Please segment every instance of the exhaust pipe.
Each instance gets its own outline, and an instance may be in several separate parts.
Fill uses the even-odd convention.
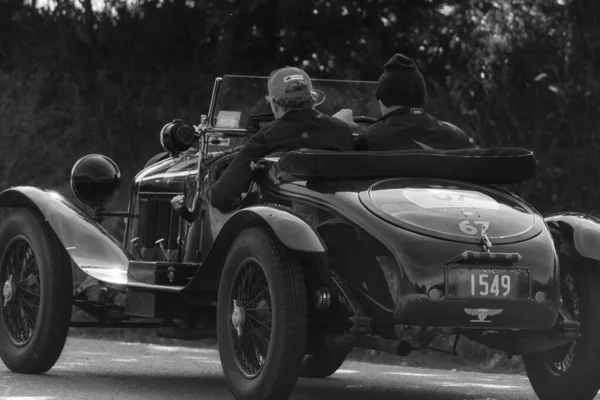
[[[386,339],[369,335],[365,335],[357,338],[354,347],[374,350],[386,353],[395,354],[401,356],[407,356],[411,352],[412,348],[409,342],[405,341],[393,340]]]

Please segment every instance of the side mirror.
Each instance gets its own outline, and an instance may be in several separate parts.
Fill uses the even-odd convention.
[[[100,154],[90,154],[79,159],[74,165],[71,172],[70,183],[73,194],[83,203],[91,207],[96,208],[103,209],[115,198],[118,193],[121,181],[121,173],[116,163],[110,158]]]
[[[186,151],[191,148],[197,137],[196,133],[193,128],[179,120],[174,120],[174,121],[163,126],[160,133],[160,142],[163,149],[171,154],[177,154]]]

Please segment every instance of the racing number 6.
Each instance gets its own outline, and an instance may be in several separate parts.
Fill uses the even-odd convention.
[[[466,220],[463,221],[459,223],[459,225],[460,230],[464,233],[469,235],[473,235],[477,234],[478,231],[476,227],[470,224],[470,221]]]
[[[469,235],[474,235],[478,234],[479,230],[477,227],[471,224],[471,221],[467,220],[466,220],[459,222],[459,227],[462,232]],[[489,222],[487,221],[474,221],[473,224],[479,225],[483,228],[484,227],[487,229],[489,226]]]

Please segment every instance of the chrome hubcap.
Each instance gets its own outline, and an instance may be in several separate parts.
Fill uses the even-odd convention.
[[[7,304],[12,300],[14,291],[14,287],[12,274],[11,274],[6,281],[3,286],[3,292],[4,302],[3,306],[6,307]]]
[[[231,316],[232,324],[238,335],[238,336],[242,336],[242,329],[245,323],[246,318],[245,311],[243,307],[239,306],[238,301],[234,299],[233,306],[233,311]]]

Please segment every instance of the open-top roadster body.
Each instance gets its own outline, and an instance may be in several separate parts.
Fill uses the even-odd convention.
[[[600,386],[600,291],[600,220],[573,212],[543,217],[529,204],[499,185],[528,179],[534,172],[535,160],[531,152],[518,148],[447,151],[334,152],[301,150],[271,155],[252,165],[256,176],[236,211],[224,214],[210,206],[211,187],[231,161],[243,139],[273,118],[262,98],[266,82],[264,77],[226,76],[216,80],[209,112],[194,129],[178,121],[167,125],[160,133],[166,153],[154,158],[133,180],[128,211],[106,210],[119,188],[120,174],[116,164],[105,156],[93,154],[80,159],[72,169],[71,184],[75,196],[95,210],[90,216],[55,192],[24,186],[7,189],[0,194],[0,204],[5,210],[0,226],[0,357],[13,372],[40,373],[49,370],[60,356],[69,329],[73,304],[99,320],[87,326],[153,326],[160,336],[191,340],[216,336],[226,381],[236,399],[284,399],[291,393],[298,376],[324,378],[334,373],[355,346],[403,355],[429,347],[438,335],[463,336],[512,355],[523,355],[532,386],[541,399],[593,399]],[[329,114],[342,107],[353,109],[362,123],[369,123],[377,116],[373,82],[314,80],[318,108]],[[113,239],[100,224],[107,217],[125,217],[126,225],[123,242]],[[89,276],[94,285],[72,286],[72,264]]]

